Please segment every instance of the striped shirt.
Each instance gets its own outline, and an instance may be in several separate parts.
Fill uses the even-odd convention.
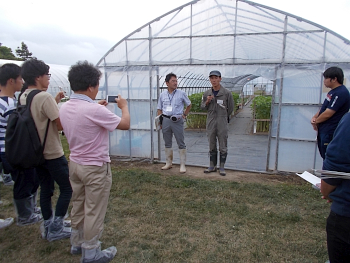
[[[10,114],[16,109],[17,101],[13,98],[8,97],[6,96],[2,96],[4,97],[0,97],[0,149],[2,153],[5,152],[5,136],[8,119]]]
[[[170,94],[167,89],[163,92],[162,92],[159,98],[158,103],[157,109],[162,111],[163,114],[168,116],[177,115],[182,115],[184,109],[184,105],[188,106],[192,103],[191,102],[185,92],[181,90],[176,89]],[[168,109],[172,109],[171,111]]]
[[[92,103],[96,103],[96,102],[86,95],[77,93],[73,93],[72,95],[71,93],[70,99],[77,99],[86,101]]]

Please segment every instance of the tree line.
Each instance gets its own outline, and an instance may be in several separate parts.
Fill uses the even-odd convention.
[[[27,45],[23,42],[21,42],[21,46],[16,48],[15,52],[17,56],[14,55],[12,49],[6,46],[2,45],[2,43],[0,43],[0,59],[13,60],[24,61],[33,57],[32,54],[32,52],[30,52]]]

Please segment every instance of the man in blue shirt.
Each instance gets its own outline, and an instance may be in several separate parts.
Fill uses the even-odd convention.
[[[180,158],[180,173],[185,173],[186,171],[185,165],[186,159],[186,146],[184,140],[184,120],[188,114],[190,110],[191,106],[191,102],[185,92],[177,89],[177,76],[172,73],[167,74],[165,80],[168,89],[161,93],[158,101],[157,112],[158,116],[162,114],[163,119],[162,123],[162,127],[163,137],[165,144],[166,165],[162,167],[162,170],[166,170],[172,168],[173,153],[172,146],[172,139],[173,133],[176,140],[179,148]],[[184,105],[186,105],[186,108],[184,112]]]
[[[324,84],[326,87],[331,89],[328,93],[320,110],[312,117],[311,122],[314,130],[318,131],[317,139],[319,151],[322,158],[325,159],[325,155],[327,147],[333,137],[333,134],[339,122],[345,113],[349,112],[350,102],[350,95],[348,89],[343,85],[344,75],[342,69],[337,67],[330,67],[323,73],[324,79]]]
[[[340,175],[339,177],[328,179],[323,179],[321,182],[321,191],[323,198],[331,202],[331,210],[328,218],[326,227],[327,235],[327,245],[330,263],[350,262],[350,179],[343,179]],[[344,115],[334,133],[334,137],[328,146],[323,165],[324,170],[343,172],[350,173],[350,112]]]

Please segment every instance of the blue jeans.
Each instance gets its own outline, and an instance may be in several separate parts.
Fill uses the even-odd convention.
[[[53,195],[55,187],[54,183],[56,182],[58,184],[60,192],[59,197],[56,204],[55,212],[55,216],[64,217],[67,211],[70,201],[72,194],[72,189],[70,184],[69,177],[68,163],[64,155],[62,157],[55,159],[49,160],[45,160],[44,164],[36,168],[37,174],[38,175],[41,188],[40,198],[40,202],[42,213],[44,220],[48,220],[52,215],[52,209],[51,198]]]
[[[333,138],[333,134],[322,134],[322,133],[317,135],[317,140],[319,152],[324,161],[325,157],[326,151],[328,145],[331,141]]]
[[[331,263],[341,263],[350,262],[350,217],[346,217],[338,215],[331,211],[327,220],[326,230],[327,232],[327,244],[329,259]]]

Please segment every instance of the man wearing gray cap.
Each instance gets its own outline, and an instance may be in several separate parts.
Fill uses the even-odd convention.
[[[212,87],[212,88],[204,92],[202,99],[201,108],[208,111],[207,116],[206,127],[209,146],[210,166],[203,172],[206,173],[217,172],[216,164],[217,166],[217,144],[216,142],[218,139],[220,155],[220,166],[219,171],[222,176],[226,175],[224,167],[227,156],[227,149],[228,127],[229,117],[234,108],[234,103],[232,93],[221,85],[221,73],[216,70],[210,72],[209,77]]]

